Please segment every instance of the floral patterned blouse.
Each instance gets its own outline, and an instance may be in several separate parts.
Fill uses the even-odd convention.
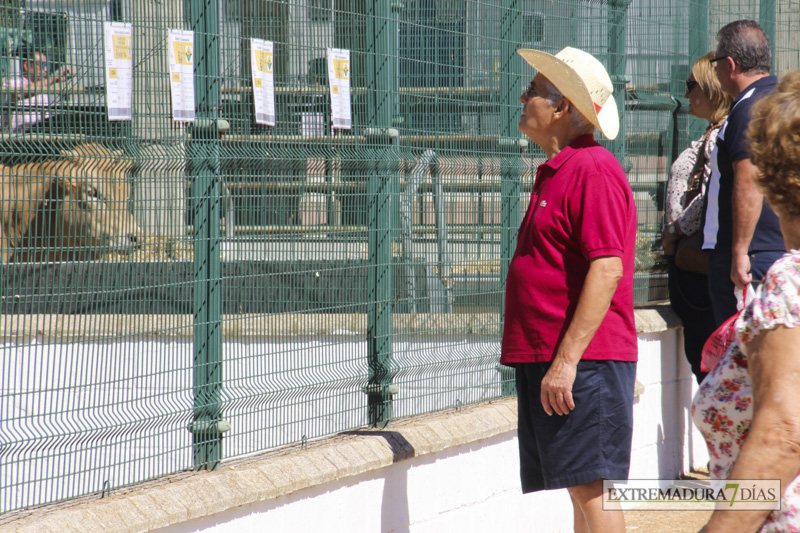
[[[794,327],[800,324],[800,251],[792,250],[770,268],[764,280],[755,291],[753,300],[735,322],[738,339],[702,383],[693,401],[692,414],[694,422],[705,438],[709,452],[711,478],[724,479],[728,477],[750,428],[753,414],[752,401],[752,386],[744,344],[765,331],[780,325]],[[782,498],[780,511],[772,511],[761,529],[761,533],[786,532],[800,532],[800,475],[787,486]]]

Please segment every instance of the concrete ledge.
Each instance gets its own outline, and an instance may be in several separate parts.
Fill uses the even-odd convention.
[[[65,504],[49,505],[0,517],[0,532],[14,531],[24,533],[50,531],[92,533],[149,531],[202,517],[214,515],[246,505],[273,499],[307,488],[374,470],[411,458],[435,453],[452,447],[476,442],[516,430],[517,413],[516,398],[508,398],[451,411],[419,416],[393,422],[389,428],[382,430],[365,429],[347,432],[309,443],[307,447],[294,446],[244,459],[226,461],[217,471],[186,472],[119,490],[104,498],[97,496],[81,498]]]
[[[193,337],[192,315],[112,315],[40,315],[0,315],[0,342],[29,342],[33,340],[44,343],[61,342],[65,340],[80,341],[108,341],[134,337],[191,341]],[[223,337],[227,339],[260,338],[285,340],[294,338],[328,336],[341,337],[365,337],[367,332],[367,314],[310,314],[288,313],[277,315],[224,315],[221,320]],[[499,337],[501,330],[500,315],[495,313],[459,314],[398,314],[393,315],[393,330],[397,335],[412,334],[416,337],[435,337],[455,331],[460,334]],[[656,333],[680,326],[680,320],[667,303],[657,303],[635,308],[636,327],[639,333]]]
[[[681,320],[672,308],[668,302],[658,302],[635,308],[635,317],[637,332],[640,334],[665,332],[671,329],[682,327]]]

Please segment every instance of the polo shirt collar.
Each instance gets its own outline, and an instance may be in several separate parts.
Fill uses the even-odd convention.
[[[756,88],[773,86],[777,84],[778,80],[777,76],[771,75],[759,79],[752,83],[743,90],[741,92],[734,100],[732,108],[734,106],[747,95],[750,90]]]
[[[556,156],[542,164],[539,168],[548,167],[557,170],[582,148],[598,145],[596,144],[593,134],[586,134],[576,138],[567,146],[560,151]]]

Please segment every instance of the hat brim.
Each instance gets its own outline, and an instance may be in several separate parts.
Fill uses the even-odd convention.
[[[616,139],[619,131],[619,118],[618,109],[613,94],[608,98],[603,106],[595,105],[586,84],[576,71],[563,61],[553,55],[542,51],[530,49],[521,49],[517,52],[528,64],[539,72],[545,77],[593,124],[610,140]]]

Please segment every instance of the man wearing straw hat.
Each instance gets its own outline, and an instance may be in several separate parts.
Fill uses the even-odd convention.
[[[507,277],[501,363],[515,367],[518,398],[520,465],[523,492],[567,488],[573,504],[575,531],[624,532],[623,512],[602,510],[602,480],[627,479],[630,461],[633,393],[638,352],[633,310],[633,277],[636,217],[632,191],[617,159],[592,139],[596,128],[608,139],[615,139],[620,125],[611,81],[603,65],[588,53],[568,47],[554,56],[537,50],[519,50],[519,54],[538,72],[520,98],[523,108],[518,128],[544,150],[548,160],[538,167],[529,205],[519,231],[517,247]]]

